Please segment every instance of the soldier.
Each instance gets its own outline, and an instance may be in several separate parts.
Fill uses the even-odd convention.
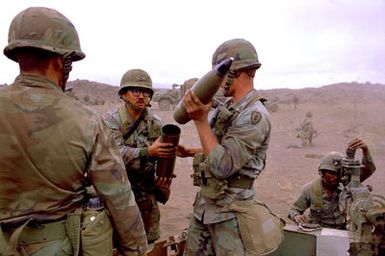
[[[13,20],[10,26],[8,44],[3,51],[6,56],[19,64],[20,73],[12,85],[0,89],[0,180],[2,184],[0,188],[0,255],[78,255],[80,250],[81,214],[87,198],[86,191],[88,184],[92,185],[109,213],[118,240],[117,249],[121,255],[145,255],[147,246],[143,224],[125,171],[123,162],[110,132],[101,119],[63,92],[74,61],[78,61],[84,58],[76,29],[68,19],[56,10],[42,7],[33,7],[20,12]],[[112,233],[110,239],[112,245]]]
[[[165,204],[170,194],[169,187],[172,180],[160,177],[155,177],[156,164],[158,157],[170,158],[175,156],[176,148],[170,143],[161,143],[160,138],[162,123],[161,119],[150,111],[149,106],[153,92],[151,79],[147,72],[140,69],[131,69],[126,72],[121,79],[120,86],[118,93],[124,104],[117,109],[104,115],[104,120],[113,133],[126,167],[127,174],[132,186],[144,223],[149,244],[159,238],[160,234],[159,226],[160,214],[157,200]]]
[[[236,210],[232,209],[233,203],[240,202],[253,202],[255,196],[254,181],[265,167],[266,153],[270,136],[271,125],[269,119],[269,113],[263,104],[263,100],[254,88],[253,81],[256,70],[261,66],[254,46],[249,42],[243,39],[234,39],[223,42],[217,49],[213,55],[212,62],[213,67],[228,57],[234,57],[229,73],[221,86],[224,91],[223,95],[231,98],[212,112],[208,121],[210,104],[204,106],[191,90],[186,93],[183,100],[187,112],[194,123],[199,134],[202,148],[187,148],[180,145],[177,152],[178,156],[184,157],[194,155],[194,173],[196,183],[201,188],[197,195],[189,227],[184,255],[246,255],[246,249],[241,237],[240,228],[237,218]]]
[[[312,118],[313,114],[312,112],[307,112],[305,117],[301,124],[301,126],[297,135],[297,138],[300,138],[302,142],[302,146],[307,147],[305,146],[312,145],[313,145],[312,139],[316,137],[314,136],[317,136],[317,132],[315,130],[313,126]]]
[[[315,180],[305,185],[300,195],[291,208],[288,215],[290,219],[297,223],[313,223],[318,224],[323,227],[342,229],[346,229],[346,220],[344,214],[339,209],[338,203],[341,190],[339,186],[340,180],[339,181],[340,163],[343,157],[341,153],[333,151],[328,153],[325,157],[322,158],[318,169],[321,178]],[[374,173],[376,168],[368,146],[360,139],[357,138],[348,143],[348,148],[352,150],[361,149],[362,151],[362,162],[364,166],[361,171],[360,180],[364,181]],[[304,211],[310,207],[309,217],[304,214]]]

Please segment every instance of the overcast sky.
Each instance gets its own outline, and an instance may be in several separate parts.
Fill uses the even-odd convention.
[[[156,84],[165,84],[180,83],[192,77],[201,77],[211,69],[211,57],[217,46],[226,40],[234,38],[243,38],[253,43],[257,50],[262,65],[255,78],[255,87],[264,89],[273,88],[295,88],[314,87],[339,82],[360,82],[385,83],[385,0],[139,0],[111,1],[33,0],[9,0],[6,5],[4,0],[0,12],[0,45],[2,49],[6,46],[9,24],[15,15],[30,6],[43,6],[57,9],[73,22],[79,34],[82,49],[87,55],[85,59],[74,64],[69,80],[85,79],[119,86],[121,76],[130,68],[142,68],[148,72]],[[0,58],[0,83],[11,83],[18,74],[18,66],[3,55]]]

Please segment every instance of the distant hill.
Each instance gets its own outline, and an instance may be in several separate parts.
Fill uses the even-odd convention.
[[[260,94],[267,99],[273,99],[280,103],[292,103],[295,97],[297,98],[300,103],[312,102],[316,103],[331,104],[351,102],[355,101],[358,103],[362,103],[385,102],[385,85],[381,84],[361,83],[337,83],[335,84],[327,85],[317,88],[289,89],[279,89],[259,90]]]
[[[358,103],[362,103],[385,102],[385,85],[381,84],[363,83],[358,83],[352,82],[350,83],[339,83],[327,85],[317,88],[290,89],[286,88],[282,89],[277,89],[259,90],[256,88],[264,98],[274,102],[283,104],[288,103],[293,103],[294,98],[297,98],[299,103],[314,102],[314,103],[333,104],[356,101]],[[75,80],[68,82],[67,87],[68,93],[84,103],[98,105],[119,103],[120,100],[117,94],[119,87],[111,85],[87,80]],[[155,88],[155,90],[162,90],[159,88]]]
[[[118,92],[119,88],[118,87],[102,83],[85,80],[79,80],[69,81],[66,87],[66,89],[70,95],[74,97],[80,101],[86,104],[97,105],[103,105],[108,103],[111,104],[119,103],[120,100],[118,96]]]

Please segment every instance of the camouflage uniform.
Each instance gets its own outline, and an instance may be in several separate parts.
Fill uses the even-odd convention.
[[[237,103],[233,105],[231,100],[226,102],[224,106],[213,112],[210,123],[214,124],[213,131],[217,137],[219,144],[206,158],[206,162],[212,174],[219,179],[227,179],[231,177],[246,176],[253,182],[264,169],[271,127],[268,111],[262,103],[256,91],[252,90]],[[255,196],[255,190],[252,185],[248,189],[232,187],[228,188],[223,198],[216,200],[205,198],[199,191],[194,203],[193,216],[189,228],[189,234],[184,255],[237,255],[244,255],[245,253],[240,234],[235,212],[229,209],[230,204],[235,200],[253,200]],[[222,113],[229,113],[226,119],[218,118]]]
[[[85,203],[87,176],[104,202],[109,212],[116,231],[120,240],[119,249],[127,255],[135,251],[144,253],[146,241],[142,222],[133,195],[130,185],[125,174],[123,163],[109,131],[102,121],[78,102],[67,96],[54,84],[43,77],[32,75],[20,75],[12,85],[0,89],[0,129],[1,133],[0,148],[0,179],[3,183],[0,187],[0,220],[5,221],[12,218],[18,218],[21,224],[31,217],[39,223],[44,223],[62,219]],[[59,242],[63,248],[70,242],[64,238]],[[133,246],[131,241],[136,241],[141,247]],[[7,225],[2,225],[3,230],[7,232]]]
[[[339,203],[339,197],[341,192],[341,188],[336,189],[330,198],[325,192],[322,185],[322,180],[319,178],[304,186],[300,195],[291,208],[289,212],[288,217],[293,220],[294,216],[303,214],[310,207],[309,218],[309,223],[316,223],[323,227],[342,229],[346,229],[346,221],[344,213],[340,211],[338,203]],[[370,153],[367,157],[363,157],[362,162],[366,167],[362,168],[361,177],[362,181],[371,175],[376,169],[373,158]]]
[[[60,13],[53,9],[38,7],[33,7],[20,12],[11,23],[9,34],[9,43],[3,53],[11,59],[22,65],[17,56],[29,56],[34,62],[39,61],[43,54],[51,56],[51,64],[53,54],[61,56],[62,64],[62,81],[54,82],[39,74],[22,72],[11,85],[0,89],[0,180],[2,184],[0,188],[0,255],[13,255],[16,250],[23,255],[78,255],[80,235],[80,213],[87,199],[86,189],[92,185],[107,209],[119,242],[117,249],[122,255],[144,255],[146,251],[146,240],[142,221],[125,171],[123,162],[109,130],[98,116],[88,110],[80,103],[68,96],[62,91],[71,69],[72,62],[83,59],[85,55],[81,50],[77,33],[71,22]],[[23,53],[20,48],[26,48]]]
[[[126,166],[126,171],[134,192],[136,200],[141,212],[145,227],[148,241],[151,242],[159,238],[160,232],[159,228],[160,214],[159,207],[154,195],[156,157],[147,157],[147,147],[155,141],[160,135],[162,124],[161,119],[157,116],[150,112],[148,108],[143,119],[135,130],[125,142],[123,136],[127,132],[128,128],[134,121],[126,109],[125,104],[114,111],[108,113],[103,117],[106,123],[114,135],[115,141],[118,146]]]

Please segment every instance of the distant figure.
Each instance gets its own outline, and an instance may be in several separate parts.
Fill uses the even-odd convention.
[[[294,94],[293,99],[294,109],[297,109],[297,106],[299,102],[299,98],[295,95]]]
[[[339,184],[342,182],[340,178],[342,154],[338,152],[332,151],[322,158],[319,165],[318,170],[320,177],[304,186],[300,195],[292,206],[289,212],[288,217],[296,223],[309,223],[318,224],[322,227],[341,229],[346,229],[346,219],[344,213],[340,211],[338,204],[341,191]],[[360,181],[364,181],[374,173],[376,168],[368,146],[360,139],[357,138],[348,143],[348,148],[354,151],[358,149],[362,149],[362,163],[364,166],[361,170]],[[307,215],[303,213],[308,209],[310,209],[309,214]]]
[[[313,140],[318,134],[318,133],[314,128],[312,120],[313,113],[311,112],[307,112],[305,117],[301,124],[300,128],[298,130],[296,137],[301,139],[302,143],[302,146],[305,147],[311,145],[313,145]]]

